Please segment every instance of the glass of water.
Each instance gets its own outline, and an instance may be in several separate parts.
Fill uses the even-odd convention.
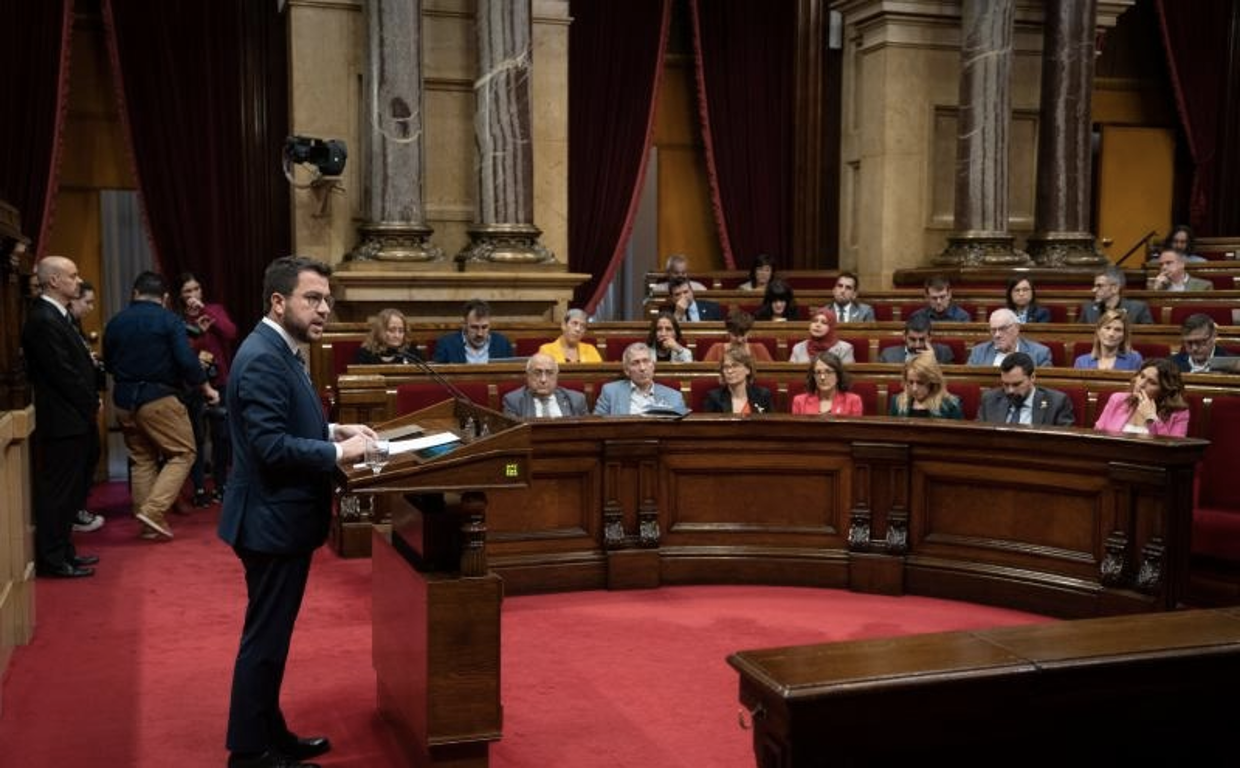
[[[378,474],[389,461],[390,457],[390,444],[388,440],[374,439],[370,439],[366,441],[364,462],[366,466],[370,467],[374,474]]]

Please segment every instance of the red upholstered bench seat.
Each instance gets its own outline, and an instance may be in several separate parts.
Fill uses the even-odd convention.
[[[1198,468],[1197,502],[1193,514],[1191,551],[1194,555],[1203,556],[1240,563],[1240,483],[1236,471],[1240,454],[1240,397],[1218,397],[1211,405],[1207,433],[1201,436],[1212,441]]]

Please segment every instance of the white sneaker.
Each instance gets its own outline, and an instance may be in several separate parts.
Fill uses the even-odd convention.
[[[77,512],[74,523],[72,527],[74,532],[93,532],[103,527],[105,520],[101,515],[93,514],[83,508]]]

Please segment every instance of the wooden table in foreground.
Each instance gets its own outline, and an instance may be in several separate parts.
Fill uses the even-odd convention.
[[[1235,686],[1240,677],[1240,609],[1136,615],[993,629],[746,651],[733,654],[728,661],[740,673],[740,699],[753,726],[755,759],[759,768],[817,768],[829,766],[939,764],[962,765],[1219,765],[1235,759]]]

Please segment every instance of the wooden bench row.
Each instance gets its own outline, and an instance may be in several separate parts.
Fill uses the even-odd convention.
[[[427,374],[410,365],[350,366],[350,373],[339,377],[332,401],[338,418],[343,421],[379,422],[445,399],[450,395]],[[1092,426],[1110,393],[1128,388],[1132,373],[1067,369],[1045,369],[1038,374],[1037,384],[1065,391],[1073,401],[1078,426]],[[503,394],[524,385],[524,367],[517,362],[485,365],[441,365],[435,369],[479,405],[501,411]],[[902,366],[882,364],[858,364],[848,368],[855,392],[861,396],[867,415],[886,415],[890,399],[902,391]],[[1192,413],[1190,435],[1209,439],[1209,414],[1216,399],[1240,397],[1240,377],[1205,374],[1187,374],[1184,378]],[[657,367],[656,380],[681,392],[691,409],[700,410],[706,393],[719,385],[718,369],[714,364],[692,363]],[[961,399],[966,418],[974,418],[982,391],[999,385],[997,369],[950,365],[943,367],[948,389]],[[793,396],[805,391],[807,367],[802,363],[766,363],[758,370],[757,383],[772,390],[776,412],[789,413]],[[561,368],[560,385],[583,392],[591,408],[603,385],[620,377],[619,367],[613,364],[584,364]]]
[[[1006,283],[1007,277],[1014,274],[1029,274],[1036,284],[1051,287],[1089,286],[1097,271],[1066,272],[1035,268],[1018,272],[1010,270],[995,271],[969,283],[983,282],[993,288],[1002,288]],[[1224,251],[1214,250],[1199,255],[1219,257],[1203,263],[1191,262],[1187,268],[1194,276],[1210,279],[1218,289],[1240,289],[1240,261],[1222,258],[1225,252],[1240,253],[1240,245],[1234,243]],[[830,289],[839,275],[840,270],[778,270],[776,275],[795,289]],[[709,270],[695,273],[691,277],[711,290],[736,290],[749,279],[749,270]],[[1124,269],[1132,285],[1145,284],[1147,279],[1157,274],[1159,269],[1155,262]],[[663,272],[649,272],[644,279],[648,294],[654,292],[653,286],[667,281]],[[863,285],[862,291],[868,293],[868,287]]]
[[[367,331],[365,324],[332,324],[319,342],[310,345],[311,376],[321,391],[331,391],[337,377],[347,372]],[[1056,364],[1069,368],[1077,355],[1087,352],[1093,341],[1094,327],[1081,324],[1042,324],[1028,328],[1027,337],[1049,346]],[[876,362],[882,349],[902,344],[902,324],[893,322],[844,325],[840,337],[853,344],[856,362]],[[627,344],[646,339],[649,325],[643,321],[593,323],[585,340],[597,346],[605,361],[619,361]],[[751,341],[765,345],[774,360],[787,360],[793,346],[808,334],[804,323],[760,322],[751,333]],[[970,347],[989,338],[987,326],[974,323],[963,324],[945,323],[936,326],[935,341],[951,346],[957,362],[965,362]],[[1180,351],[1180,329],[1172,326],[1140,326],[1133,338],[1137,349],[1146,357],[1166,356]],[[502,327],[502,332],[513,342],[517,356],[533,355],[540,345],[559,336],[560,326],[549,323],[526,323]],[[701,359],[713,344],[728,340],[722,322],[703,322],[683,325],[685,340],[695,359]],[[411,326],[411,341],[424,359],[432,359],[435,341],[444,334],[458,332],[459,326],[441,323]],[[1220,344],[1240,349],[1240,327],[1220,328]]]
[[[1195,492],[1193,554],[1223,562],[1240,564],[1240,485],[1234,482],[1235,455],[1240,455],[1240,377],[1190,373],[1184,377],[1190,409],[1189,436],[1212,441],[1199,468]],[[410,366],[366,366],[340,377],[331,401],[334,418],[342,422],[378,423],[443,401],[449,394],[427,374]],[[1037,376],[1039,385],[1064,391],[1073,403],[1077,427],[1092,427],[1111,393],[1129,388],[1130,373],[1065,369],[1046,369]],[[499,412],[504,394],[524,384],[523,366],[518,363],[438,366],[438,371],[473,401]],[[886,415],[890,400],[902,390],[900,365],[858,364],[849,368],[854,390],[861,397],[866,415]],[[692,363],[658,368],[655,379],[680,391],[691,408],[699,412],[706,392],[720,384],[715,365]],[[998,385],[998,373],[992,368],[945,366],[948,390],[960,398],[966,418],[974,419],[982,392]],[[793,397],[806,389],[806,365],[785,363],[765,364],[758,373],[758,383],[773,390],[776,412],[787,414]],[[619,377],[616,364],[576,365],[561,371],[560,385],[583,392],[591,409],[602,385]]]
[[[1209,315],[1220,325],[1240,324],[1240,290],[1224,290],[1172,294],[1154,291],[1126,290],[1124,296],[1148,302],[1156,324],[1179,325],[1191,314],[1202,313]],[[923,291],[911,289],[867,292],[860,299],[874,308],[876,319],[883,321],[902,321],[926,304]],[[1053,322],[1077,323],[1082,305],[1092,300],[1091,292],[1075,289],[1039,289],[1038,303],[1050,311]],[[953,288],[953,298],[976,322],[986,322],[991,311],[1006,306],[1004,291],[999,289]],[[712,290],[697,297],[720,304],[725,313],[737,309],[754,313],[761,306],[762,297],[759,293],[734,290]],[[795,290],[795,298],[803,319],[810,308],[830,304],[834,299],[829,289]],[[652,295],[644,299],[644,312],[650,317],[669,306],[667,295]]]

